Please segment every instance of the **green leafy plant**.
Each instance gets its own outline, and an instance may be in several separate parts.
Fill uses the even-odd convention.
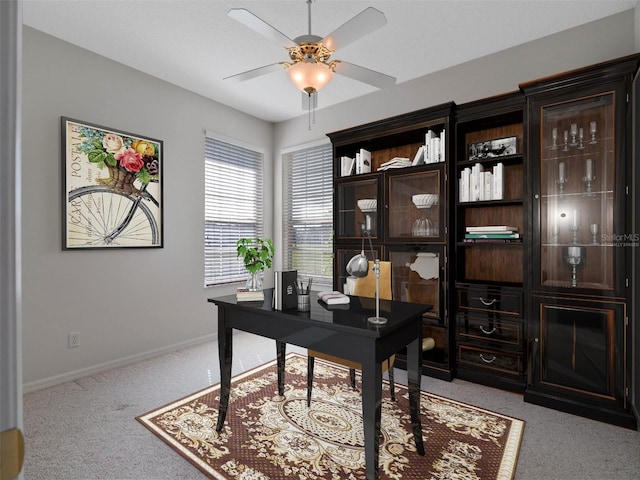
[[[237,255],[242,258],[247,271],[252,274],[263,271],[272,266],[272,259],[274,255],[274,249],[272,240],[268,238],[242,238],[237,241]]]

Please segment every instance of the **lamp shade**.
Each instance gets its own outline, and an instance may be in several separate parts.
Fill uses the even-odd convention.
[[[349,275],[360,278],[367,276],[369,268],[369,263],[367,258],[363,251],[359,254],[358,254],[351,258],[346,267],[346,270]]]
[[[310,95],[319,90],[332,80],[333,76],[333,71],[326,64],[313,62],[307,62],[301,61],[289,67],[288,72],[290,78],[293,84],[299,89]]]

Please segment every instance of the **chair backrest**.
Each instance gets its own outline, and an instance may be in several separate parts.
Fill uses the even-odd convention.
[[[373,270],[374,262],[369,260],[369,271],[367,276],[356,280],[353,291],[353,295],[365,297],[374,298],[375,296],[376,281],[375,274]],[[392,300],[392,288],[391,281],[392,273],[391,262],[385,261],[380,261],[380,273],[379,286],[380,292],[379,294],[381,299]]]

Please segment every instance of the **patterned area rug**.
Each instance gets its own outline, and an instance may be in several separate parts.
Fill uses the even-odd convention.
[[[286,359],[286,389],[284,397],[277,395],[277,377],[275,360],[233,378],[226,425],[219,434],[215,430],[220,385],[213,386],[138,417],[140,422],[212,479],[262,480],[291,478],[304,479],[365,480],[363,437],[360,393],[349,388],[348,369],[316,359],[312,408],[306,407],[306,357],[292,352]],[[513,478],[524,427],[523,421],[428,393],[421,392],[422,425],[426,456],[421,456],[416,451],[411,431],[407,387],[396,384],[396,402],[391,401],[386,380],[383,389],[382,419],[379,466],[381,479],[421,479],[508,480]]]

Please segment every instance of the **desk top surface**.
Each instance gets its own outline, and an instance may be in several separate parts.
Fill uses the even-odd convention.
[[[313,324],[331,329],[352,332],[356,331],[361,335],[378,337],[383,336],[399,328],[421,316],[433,308],[429,305],[397,301],[380,300],[380,316],[387,318],[387,323],[379,326],[371,324],[367,319],[376,315],[375,299],[363,297],[350,296],[350,304],[344,305],[328,305],[312,297],[310,312],[299,312],[296,308],[292,309],[279,311],[272,308],[272,289],[264,289],[265,302],[238,302],[235,294],[226,296],[209,298],[208,301],[219,306],[229,306],[248,311],[254,311],[259,310],[263,315],[285,318],[303,323]]]

